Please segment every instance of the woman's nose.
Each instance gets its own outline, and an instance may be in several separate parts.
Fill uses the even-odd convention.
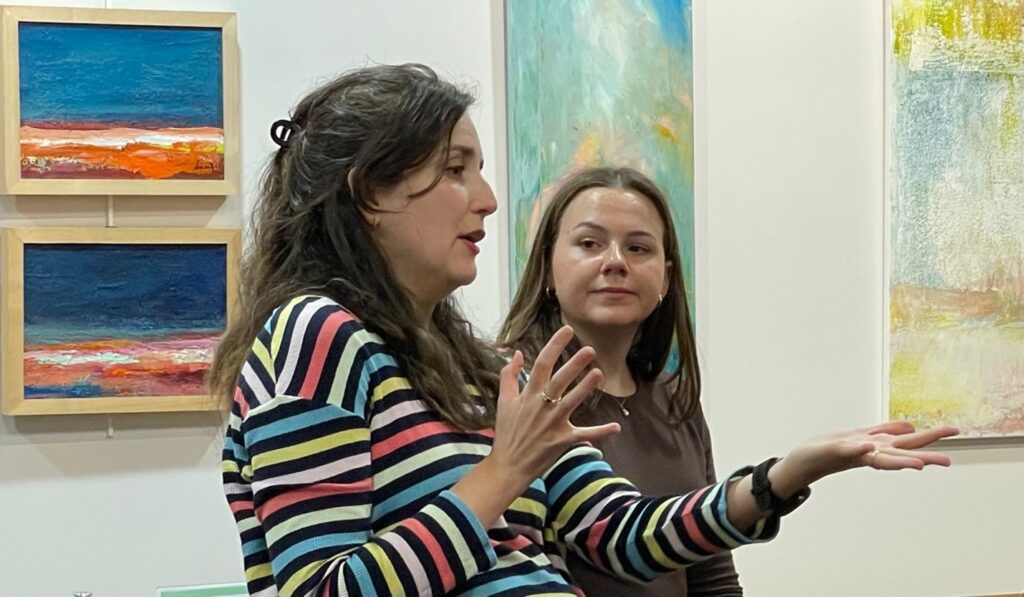
[[[606,273],[614,270],[625,271],[626,265],[622,248],[619,244],[614,242],[609,244],[604,256],[604,265],[603,269]]]

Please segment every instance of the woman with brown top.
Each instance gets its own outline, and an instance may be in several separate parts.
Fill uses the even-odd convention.
[[[591,364],[603,372],[603,386],[571,415],[574,425],[593,425],[615,421],[621,424],[621,432],[593,442],[617,475],[630,479],[644,495],[672,495],[694,490],[716,481],[710,438],[699,401],[701,382],[692,327],[685,293],[678,244],[664,195],[648,177],[629,168],[588,168],[569,177],[556,191],[542,218],[521,283],[499,336],[499,344],[522,352],[529,366],[552,334],[563,325],[572,326],[576,340],[562,354],[563,363],[582,346],[591,346],[597,354]],[[743,595],[731,556],[727,552],[645,584],[636,584],[601,572],[569,552],[566,563],[574,582],[589,596],[641,597],[679,596],[730,597]],[[771,487],[760,491],[762,501],[768,494],[783,515],[807,498],[808,489],[796,495],[784,490],[781,499]],[[861,465],[887,469],[885,460],[897,453],[877,450],[862,459]],[[862,431],[871,434],[891,433],[899,423],[890,423]],[[670,373],[664,373],[674,344],[680,360]],[[761,465],[771,468],[776,458]]]

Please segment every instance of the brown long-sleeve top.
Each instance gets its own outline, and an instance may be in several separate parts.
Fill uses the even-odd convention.
[[[623,430],[618,434],[595,442],[614,472],[634,483],[645,496],[679,495],[716,482],[709,431],[701,408],[687,420],[673,427],[668,421],[668,395],[666,386],[661,383],[639,384],[635,394],[624,399],[599,392],[594,408],[581,407],[572,417],[576,425],[590,425],[619,421]],[[743,592],[730,554],[726,553],[642,585],[634,584],[602,573],[571,554],[567,562],[574,581],[589,597],[741,597]],[[629,416],[623,415],[623,408],[629,411]]]

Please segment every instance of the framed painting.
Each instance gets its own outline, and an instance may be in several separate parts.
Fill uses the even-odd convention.
[[[23,195],[228,195],[236,191],[238,176],[238,66],[235,15],[230,13],[183,12],[6,6],[2,8],[2,49],[3,111],[2,176],[4,193]]]
[[[553,190],[568,175],[585,166],[631,166],[651,177],[667,195],[680,245],[687,293],[694,292],[694,205],[692,0],[613,0],[602,2],[581,2],[570,0],[505,0],[505,28],[509,193],[510,290],[514,294],[527,259],[534,232]]]
[[[229,320],[237,297],[236,274],[240,248],[239,231],[192,228],[7,228],[2,231],[2,346],[2,411],[8,415],[104,413],[218,410],[221,406],[210,395],[203,382],[216,345]]]
[[[959,427],[963,438],[1024,438],[1024,53],[1024,0],[889,0],[886,46],[886,281],[885,372],[886,416],[925,426],[949,424]]]

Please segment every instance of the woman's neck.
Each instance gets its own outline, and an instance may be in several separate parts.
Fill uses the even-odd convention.
[[[629,396],[636,392],[636,383],[626,361],[631,348],[636,331],[635,327],[612,330],[605,328],[599,334],[580,326],[574,326],[577,338],[581,345],[591,347],[596,351],[595,366],[601,370],[604,377],[602,391],[615,396]]]
[[[422,305],[413,303],[413,313],[418,326],[424,330],[429,330],[432,323],[432,316],[436,305]]]
[[[411,307],[414,320],[419,327],[424,330],[429,330],[432,325],[433,314],[437,307],[443,299],[440,300],[433,297],[426,297],[418,294],[407,287],[404,290]]]

